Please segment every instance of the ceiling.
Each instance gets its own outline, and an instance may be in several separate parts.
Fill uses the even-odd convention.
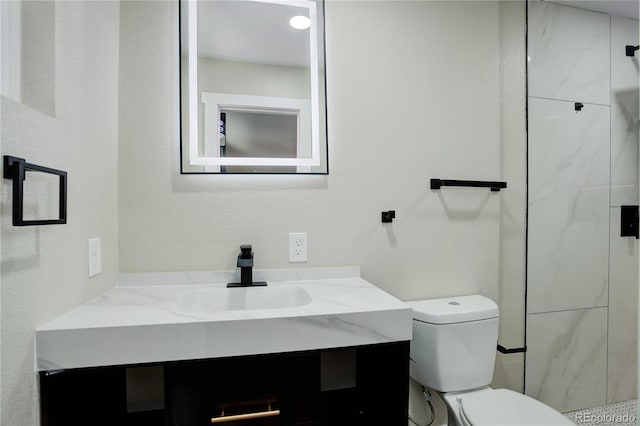
[[[308,66],[310,45],[309,30],[296,30],[289,25],[290,18],[299,15],[309,16],[309,8],[257,1],[198,1],[198,56],[257,63],[293,66]]]
[[[309,58],[309,30],[296,30],[290,27],[288,22],[291,17],[298,15],[309,15],[308,8],[258,1],[219,0],[198,2],[198,56],[205,57],[268,64],[295,66],[308,66]],[[551,2],[638,20],[639,14],[639,2],[635,0],[548,0]],[[183,51],[187,51],[187,47],[183,41]]]
[[[551,2],[575,7],[609,14],[613,16],[624,17],[639,20],[639,2],[636,0],[551,0]]]

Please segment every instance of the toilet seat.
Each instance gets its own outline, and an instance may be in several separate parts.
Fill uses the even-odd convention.
[[[534,426],[549,425],[575,425],[570,420],[550,407],[534,399],[516,392],[504,389],[494,390],[489,388],[478,392],[472,392],[466,395],[462,394],[456,396],[460,420],[466,426],[485,426],[503,425],[507,426],[526,425]]]

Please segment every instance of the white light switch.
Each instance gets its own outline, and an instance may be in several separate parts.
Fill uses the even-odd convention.
[[[95,276],[101,273],[102,269],[101,262],[101,238],[92,238],[88,240],[88,269],[89,277]]]

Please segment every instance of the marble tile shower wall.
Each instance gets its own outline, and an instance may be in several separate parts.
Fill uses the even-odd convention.
[[[607,404],[636,397],[637,347],[637,275],[638,245],[637,240],[619,237],[620,205],[638,204],[638,59],[625,57],[624,46],[638,43],[638,22],[551,3],[534,1],[528,5],[528,116],[529,152],[527,344],[525,389],[526,393],[564,412]]]

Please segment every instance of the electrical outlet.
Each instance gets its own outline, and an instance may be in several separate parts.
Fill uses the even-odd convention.
[[[101,264],[101,238],[92,238],[88,240],[88,271],[89,277],[95,276],[101,273],[102,269]]]
[[[308,256],[307,237],[307,233],[289,233],[289,262],[306,262]]]

